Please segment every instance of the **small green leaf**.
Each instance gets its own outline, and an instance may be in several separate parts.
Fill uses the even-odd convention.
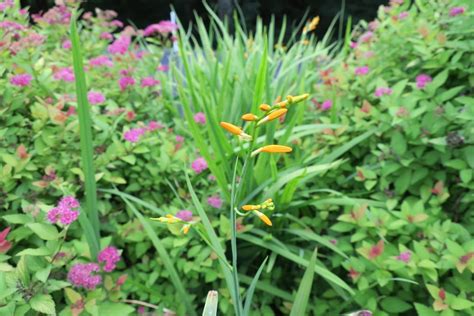
[[[415,303],[415,306],[417,313],[418,316],[439,316],[439,314],[429,307],[426,306],[421,304]]]
[[[44,240],[57,240],[59,236],[59,234],[55,226],[51,225],[52,224],[40,223],[30,223],[32,224],[27,224],[27,227],[31,229],[34,233]]]
[[[51,296],[49,295],[42,294],[38,294],[33,297],[29,302],[30,305],[32,309],[38,312],[50,315],[54,315],[55,313],[55,304]]]
[[[394,152],[398,155],[402,155],[406,152],[407,148],[407,144],[405,139],[403,135],[399,132],[395,132],[392,136],[391,141],[391,146]]]
[[[136,311],[135,310],[132,306],[126,304],[120,303],[102,303],[99,307],[99,315],[106,315],[123,316],[127,316],[132,314]]]
[[[385,297],[380,303],[383,309],[389,313],[392,314],[400,313],[412,309],[412,305],[411,305],[397,297]]]
[[[474,306],[474,302],[470,301],[463,298],[455,297],[449,302],[449,305],[452,309],[457,310],[462,310],[470,308]]]

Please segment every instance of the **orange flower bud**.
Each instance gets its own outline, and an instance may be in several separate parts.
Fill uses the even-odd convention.
[[[231,133],[238,136],[242,137],[243,139],[250,140],[252,137],[244,132],[241,128],[229,123],[225,122],[220,122],[220,126],[222,127]]]
[[[261,104],[259,107],[259,108],[261,111],[265,111],[265,112],[270,110],[271,108],[271,106],[267,104]]]
[[[261,152],[268,153],[287,153],[292,151],[292,148],[287,146],[277,145],[266,145],[268,146],[264,146],[252,152],[251,156],[254,156]]]
[[[268,115],[266,116],[257,123],[257,125],[260,125],[266,122],[271,121],[284,115],[288,110],[285,108],[280,108],[282,109],[278,109],[272,112]]]
[[[242,209],[246,211],[252,211],[256,210],[261,209],[261,205],[246,205],[242,206]]]
[[[267,225],[270,226],[272,226],[272,223],[270,219],[264,214],[260,212],[255,210],[256,211],[253,211],[260,219],[261,220]]]
[[[255,121],[258,117],[255,115],[251,113],[248,113],[241,116],[242,120],[247,121]]]

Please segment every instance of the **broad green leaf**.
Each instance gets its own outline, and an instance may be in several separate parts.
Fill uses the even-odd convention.
[[[52,224],[40,223],[33,223],[25,225],[29,228],[37,235],[42,239],[45,240],[56,240],[59,238],[59,234],[55,226],[51,225]]]
[[[55,308],[55,304],[51,296],[50,295],[42,294],[37,294],[29,300],[29,304],[33,310],[42,313],[49,315],[55,315],[56,313]]]

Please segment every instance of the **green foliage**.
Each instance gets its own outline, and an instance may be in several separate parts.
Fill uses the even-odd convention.
[[[102,33],[117,31],[106,12],[69,24],[69,20],[50,23],[40,19],[34,26],[14,6],[0,13],[0,19],[21,25],[16,31],[0,26],[0,180],[0,314],[132,315],[138,306],[161,314],[167,308],[181,315],[204,313],[259,315],[333,315],[368,309],[376,315],[469,315],[473,314],[474,230],[474,139],[473,6],[469,1],[419,0],[379,10],[376,21],[349,28],[343,46],[328,44],[329,35],[318,42],[313,35],[294,32],[289,42],[283,43],[284,31],[276,35],[274,21],[266,26],[259,20],[253,33],[248,34],[235,18],[234,32],[210,10],[210,28],[197,15],[194,32],[178,29],[174,50],[169,36],[147,37],[133,33],[133,41],[123,54],[106,52],[111,44]],[[260,126],[251,144],[230,139],[218,122],[239,122],[242,113],[257,112],[260,103],[308,91],[312,99],[291,108],[282,122],[276,120]],[[78,263],[96,262],[98,252],[110,245],[121,249],[121,258],[114,272],[99,271],[103,281],[94,289],[77,288],[66,275]],[[50,224],[47,215],[63,196],[74,196],[81,202],[79,223]],[[240,206],[273,197],[275,208],[264,210],[274,225],[266,227],[254,216],[240,217]],[[251,149],[272,143],[292,145],[293,153],[282,156],[258,155],[250,161],[246,156]],[[190,222],[174,224],[148,221],[187,209],[194,213]],[[14,75],[30,73],[32,82],[24,86],[12,84]],[[75,83],[57,78],[62,69],[74,67]],[[106,100],[94,105],[86,99],[89,91],[101,92]],[[206,292],[216,289],[220,298],[204,308]],[[136,85],[121,89],[118,79],[133,76]],[[112,65],[94,66],[90,61],[104,54]],[[137,141],[127,141],[125,134],[134,129],[141,130]],[[142,88],[142,79],[151,77],[161,84]],[[209,168],[190,167],[201,155]],[[464,6],[465,12],[455,16],[448,14],[454,6]],[[207,198],[219,196],[223,205],[211,206]],[[166,56],[170,71],[156,70]],[[356,67],[368,66],[367,75],[355,75]],[[430,75],[431,80],[416,83],[420,74]],[[115,38],[132,34],[130,29],[116,34]],[[71,38],[72,50],[61,46]],[[194,118],[201,111],[207,123]],[[327,100],[333,103],[329,108],[321,106]],[[62,16],[55,10],[49,17]],[[318,256],[310,255],[318,246]]]

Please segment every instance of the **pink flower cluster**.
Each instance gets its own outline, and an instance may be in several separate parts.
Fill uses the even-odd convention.
[[[4,29],[12,31],[21,31],[25,29],[26,28],[22,25],[16,22],[10,21],[1,21],[0,24],[0,29]]]
[[[148,76],[150,77],[144,77],[141,81],[141,87],[153,87],[161,83],[160,82],[160,81],[153,78],[154,77]]]
[[[125,140],[129,142],[134,143],[138,142],[141,136],[145,134],[146,130],[145,128],[134,128],[130,130],[126,132],[125,132],[123,136]]]
[[[365,33],[360,36],[360,42],[365,43],[370,42],[373,37],[373,32],[369,31]],[[371,23],[373,23],[372,21]]]
[[[362,67],[357,67],[355,70],[355,75],[361,76],[366,75],[369,71],[369,67],[367,66],[360,66]]]
[[[89,91],[87,95],[88,101],[91,105],[95,105],[100,104],[105,102],[105,97],[102,93],[93,91]]]
[[[154,121],[150,121],[146,127],[142,128],[135,128],[131,129],[123,134],[123,138],[127,141],[133,143],[135,143],[139,141],[140,137],[144,135],[147,132],[151,132],[164,127],[161,123]]]
[[[396,255],[396,259],[405,263],[408,263],[411,259],[411,255],[412,255],[410,251],[404,251],[406,252],[401,252],[397,257]]]
[[[32,80],[32,76],[29,74],[18,74],[20,75],[15,75],[10,78],[10,83],[13,85],[20,87],[24,87],[30,85],[30,84]]]
[[[102,32],[100,35],[100,39],[109,40],[113,40],[113,38],[114,38],[112,34],[108,32]]]
[[[14,3],[13,0],[7,0],[5,1],[0,3],[0,12],[2,12],[6,10],[7,8],[12,7],[13,7]]]
[[[199,174],[208,168],[208,165],[206,161],[203,157],[200,157],[198,158],[192,162],[191,166],[193,170],[194,170],[196,174]]]
[[[113,66],[113,62],[112,61],[108,56],[102,55],[91,59],[89,62],[90,66],[93,67],[98,67],[102,66],[111,67]]]
[[[72,42],[69,40],[65,40],[64,42],[63,40],[62,47],[62,48],[67,50],[71,49],[72,45]]]
[[[42,15],[40,14],[33,14],[32,16],[33,20],[37,23],[45,23],[53,25],[55,24],[59,24],[66,25],[70,23],[70,19],[72,15],[68,8],[63,5],[59,5],[52,8]]]
[[[452,17],[463,14],[464,13],[466,9],[463,7],[454,7],[450,10],[449,15]]]
[[[175,214],[175,218],[176,217],[184,221],[188,222],[192,221],[192,217],[193,215],[191,211],[187,210],[180,210]]]
[[[204,125],[206,124],[206,117],[204,113],[203,112],[199,112],[194,115],[194,120],[197,124]]]
[[[75,79],[74,73],[72,69],[73,68],[67,67],[63,67],[65,68],[61,68],[54,73],[53,78],[56,80],[62,80],[68,82],[73,82]]]
[[[175,23],[171,21],[160,21],[160,22],[156,24],[152,24],[145,28],[144,33],[143,31],[144,36],[150,36],[155,34],[156,33],[167,35],[166,34],[176,31],[178,29],[178,25]]]
[[[103,269],[105,272],[109,272],[113,271],[116,267],[117,262],[121,261],[120,260],[120,254],[118,250],[114,247],[110,246],[104,249],[99,253],[98,258],[98,262],[104,264]]]
[[[63,225],[69,225],[75,221],[76,221],[79,215],[79,210],[80,205],[78,201],[74,197],[70,196],[65,196],[59,201],[58,206],[50,210],[47,214],[47,218],[49,222],[55,224],[59,222]]]
[[[95,289],[102,281],[102,276],[95,274],[100,271],[99,265],[95,263],[80,263],[73,265],[68,274],[68,279],[74,286],[78,287],[82,287],[86,289],[91,290]]]
[[[416,84],[417,88],[421,89],[425,88],[425,87],[428,83],[432,82],[432,78],[428,75],[424,74],[421,74],[416,77]]]
[[[210,196],[207,200],[208,204],[213,207],[219,209],[222,207],[223,203],[222,199],[217,195],[213,196]]]
[[[119,81],[120,90],[123,91],[127,89],[127,87],[135,85],[135,81],[133,77],[128,76],[124,76],[120,78]]]
[[[391,88],[385,87],[380,87],[376,89],[374,93],[375,97],[382,97],[384,95],[391,95],[392,93],[393,92]]]
[[[331,109],[333,104],[331,100],[326,100],[320,105],[320,109],[323,111],[326,111],[330,109]]]
[[[111,44],[108,47],[108,52],[111,54],[118,54],[123,55],[127,52],[129,47],[131,43],[131,38],[128,36],[123,35],[117,39]]]

